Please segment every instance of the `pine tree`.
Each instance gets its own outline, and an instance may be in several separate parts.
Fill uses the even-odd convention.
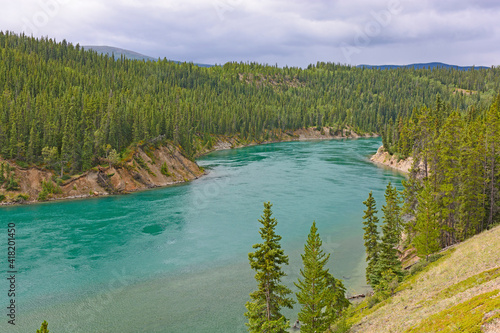
[[[343,311],[348,308],[350,304],[349,300],[345,297],[346,289],[341,280],[334,277],[328,272],[327,277],[328,287],[331,289],[333,296],[331,300],[332,301],[328,306],[326,310],[332,312],[330,316],[335,319],[339,319],[342,315]]]
[[[402,276],[401,264],[398,258],[398,251],[397,247],[399,243],[402,229],[399,202],[399,196],[396,188],[389,183],[386,189],[385,194],[386,205],[382,207],[383,214],[384,212],[383,218],[382,235],[379,247],[379,255],[374,276],[374,282],[379,285],[384,275],[389,276],[393,273],[398,277]]]
[[[486,227],[491,226],[494,222],[494,218],[498,211],[498,205],[497,203],[499,194],[499,190],[497,186],[498,178],[498,156],[500,149],[500,94],[496,100],[487,111],[485,124],[486,128],[485,139],[486,153],[485,157],[486,163],[488,182],[488,187],[487,191],[488,197],[488,201],[486,221]]]
[[[304,254],[301,255],[304,267],[299,271],[303,279],[299,278],[295,284],[299,291],[296,295],[298,301],[302,306],[297,318],[301,321],[301,332],[323,332],[327,330],[331,324],[335,321],[337,313],[331,307],[337,303],[336,297],[341,297],[339,293],[335,293],[338,289],[335,281],[325,266],[329,259],[330,254],[325,254],[321,248],[322,242],[316,228],[315,222],[313,222],[304,249]]]
[[[48,326],[48,325],[47,321],[45,321],[41,324],[41,328],[35,333],[49,333]]]
[[[438,147],[437,152],[438,156],[438,162],[435,170],[432,171],[436,173],[436,179],[438,186],[435,190],[438,194],[437,199],[440,205],[441,229],[443,230],[442,237],[442,242],[445,247],[456,243],[456,226],[458,221],[459,205],[458,199],[460,170],[459,166],[460,156],[460,137],[463,133],[463,127],[460,116],[457,112],[453,112],[446,120],[442,128],[438,141]]]
[[[425,256],[427,260],[430,254],[434,253],[440,249],[440,229],[438,217],[438,213],[439,209],[432,192],[432,187],[427,180],[418,196],[418,204],[416,214],[416,218],[415,229],[416,235],[413,239],[413,244],[417,250],[417,254],[421,257]]]
[[[0,164],[0,188],[3,183],[4,183],[6,179],[4,175],[4,164],[2,161]]]
[[[375,200],[372,195],[371,191],[367,200],[362,203],[368,208],[364,211],[365,215],[363,217],[364,243],[366,250],[366,259],[367,263],[366,274],[366,281],[373,287],[375,283],[374,279],[375,269],[378,260],[379,242],[378,224],[379,220],[375,213],[377,213]]]
[[[473,235],[482,231],[482,223],[486,214],[485,205],[486,196],[483,192],[487,180],[487,176],[483,164],[485,154],[484,139],[484,127],[479,121],[473,121],[468,127],[462,138],[462,143],[460,151],[460,181],[458,203],[459,201],[459,223],[456,228],[457,232],[457,238],[461,241]]]
[[[260,233],[263,243],[253,245],[255,252],[249,253],[249,259],[251,267],[257,272],[255,278],[258,283],[258,289],[250,294],[251,301],[246,303],[247,312],[245,314],[249,321],[247,324],[249,331],[254,333],[269,332],[277,333],[284,332],[289,327],[289,323],[284,316],[280,313],[282,307],[292,308],[294,301],[288,295],[292,293],[289,288],[281,284],[281,278],[287,275],[282,270],[282,265],[288,265],[289,260],[282,249],[280,243],[281,237],[274,232],[277,225],[277,220],[272,217],[272,204],[268,202],[264,204],[264,211],[259,222],[263,225],[260,229]]]

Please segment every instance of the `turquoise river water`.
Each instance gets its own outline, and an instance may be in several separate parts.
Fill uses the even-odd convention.
[[[1,235],[0,252],[0,298],[2,311],[0,332],[35,332],[43,320],[48,320],[51,333],[86,332],[173,332],[245,332],[245,303],[256,286],[248,261],[248,252],[252,251],[252,244],[260,241],[258,219],[262,213],[264,201],[272,201],[274,215],[278,220],[277,232],[283,237],[282,244],[291,264],[283,269],[289,274],[283,281],[293,290],[301,266],[300,256],[312,222],[316,221],[326,251],[332,253],[329,268],[337,278],[342,278],[350,294],[366,291],[364,276],[364,250],[362,236],[363,202],[372,190],[380,210],[386,185],[389,181],[401,188],[402,174],[374,166],[368,159],[381,144],[380,139],[359,139],[279,143],[215,152],[199,159],[198,163],[206,168],[209,174],[188,184],[120,196],[0,208]],[[11,299],[7,294],[10,288],[7,245],[9,223],[15,224],[16,251],[15,264],[15,326],[8,324],[8,307]],[[285,311],[291,322],[296,321],[297,305],[295,310]]]

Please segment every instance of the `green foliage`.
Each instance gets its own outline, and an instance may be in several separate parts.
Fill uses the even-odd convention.
[[[47,321],[45,321],[41,324],[41,328],[35,333],[49,333],[48,326],[48,325]]]
[[[14,174],[15,173],[12,173],[9,178],[6,182],[6,190],[9,191],[15,191],[20,189],[20,187],[17,180],[15,179]]]
[[[256,271],[255,278],[258,284],[258,289],[250,294],[251,301],[246,303],[247,312],[245,314],[249,321],[247,324],[249,331],[257,333],[264,332],[284,332],[289,327],[289,323],[281,313],[281,308],[285,307],[292,308],[294,301],[288,295],[292,293],[287,287],[281,284],[281,278],[287,275],[282,270],[282,265],[288,265],[288,256],[285,255],[280,245],[281,237],[274,232],[277,225],[277,220],[273,218],[271,208],[272,206],[269,202],[264,204],[264,212],[259,221],[262,225],[259,232],[263,242],[252,246],[256,251],[248,254],[251,268]]]
[[[4,201],[6,198],[6,196],[2,194],[0,194],[0,202]]]
[[[6,158],[11,158],[32,164],[43,162],[50,168],[72,173],[89,169],[107,158],[112,149],[121,152],[136,143],[158,142],[158,138],[172,141],[183,148],[188,157],[196,155],[196,139],[200,137],[208,148],[212,145],[211,135],[238,135],[246,141],[260,140],[276,129],[283,131],[309,127],[321,128],[328,124],[345,125],[362,132],[383,132],[389,151],[399,150],[404,157],[412,143],[411,128],[401,120],[423,105],[429,107],[434,104],[436,94],[440,94],[440,105],[465,111],[471,106],[484,107],[493,99],[492,92],[499,91],[500,68],[465,71],[442,69],[403,69],[382,71],[320,62],[307,68],[281,68],[253,63],[232,63],[206,68],[187,63],[179,64],[166,60],[146,62],[113,58],[76,47],[70,43],[57,43],[52,39],[0,32],[0,134],[0,154]],[[470,96],[454,94],[450,86],[479,92]]]
[[[29,199],[29,195],[27,194],[21,194],[23,193],[19,194],[15,197],[14,201],[19,203],[22,202],[27,201]]]
[[[500,290],[496,290],[476,296],[468,300],[433,315],[425,319],[418,325],[407,330],[407,333],[446,332],[475,332],[480,333],[482,325],[489,321],[494,319],[493,317],[488,320],[483,319],[484,314],[500,308]],[[500,317],[498,314],[494,317]]]
[[[438,218],[439,208],[435,200],[432,192],[431,185],[427,180],[424,184],[423,190],[418,195],[418,204],[416,214],[415,232],[417,233],[413,240],[413,244],[417,251],[417,256],[428,258],[429,255],[436,252],[441,249],[440,242],[440,230]]]
[[[301,321],[301,332],[310,333],[326,331],[330,326],[339,316],[343,309],[349,305],[345,297],[345,289],[340,281],[336,280],[325,267],[330,255],[324,253],[321,248],[322,242],[316,228],[315,222],[313,222],[304,250],[304,254],[301,255],[304,267],[300,272],[301,277],[295,285],[300,290],[296,294],[298,302],[302,306],[297,318]]]
[[[20,160],[16,160],[16,164],[22,168],[28,168],[29,166],[29,164],[25,161]]]
[[[422,107],[411,114],[401,118],[399,126],[393,129],[392,137],[396,138],[398,152],[402,153],[403,146],[410,147],[413,164],[408,181],[404,182],[404,213],[421,217],[406,225],[406,232],[409,238],[417,237],[415,244],[420,255],[424,256],[435,251],[438,247],[435,238],[439,233],[439,247],[446,247],[466,239],[497,224],[500,219],[500,211],[498,203],[500,199],[499,162],[498,153],[500,149],[500,94],[488,101],[490,106],[484,105],[480,108],[472,108],[461,112],[444,102],[441,94],[436,96],[434,108]],[[430,188],[424,189],[426,182]],[[426,211],[428,218],[423,218]]]
[[[168,171],[168,167],[166,162],[164,162],[161,167],[161,174],[162,174],[168,177],[171,176],[170,172]]]
[[[135,154],[134,156],[134,160],[138,163],[140,167],[144,169],[151,175],[155,177],[156,177],[156,174],[153,172],[152,171],[144,160],[139,154]]]
[[[364,234],[363,238],[367,256],[366,257],[367,264],[366,273],[366,280],[373,288],[376,283],[376,268],[378,260],[379,244],[378,224],[379,220],[378,220],[375,200],[370,192],[367,200],[362,203],[368,208],[364,212],[363,220],[364,228],[363,226]]]
[[[382,209],[384,214],[383,217],[382,235],[378,253],[378,259],[374,267],[374,274],[370,275],[372,283],[378,286],[379,284],[384,283],[389,284],[388,278],[395,274],[399,279],[403,276],[400,260],[399,262],[397,246],[399,244],[402,230],[402,223],[400,211],[400,199],[396,188],[389,183],[387,186],[385,193],[385,198],[386,204]]]
[[[38,200],[40,201],[44,201],[52,197],[53,194],[61,194],[62,192],[61,188],[60,187],[49,180],[42,180],[41,184],[42,188],[41,192],[39,193]]]
[[[399,285],[399,282],[400,276],[397,275],[394,270],[390,269],[387,270],[382,272],[381,277],[377,286],[376,287],[377,294],[382,295],[391,296],[395,293],[394,292]]]
[[[409,274],[410,276],[415,275],[420,272],[424,270],[429,264],[436,261],[445,255],[438,253],[435,254],[429,255],[426,260],[420,260],[412,266],[409,270]]]

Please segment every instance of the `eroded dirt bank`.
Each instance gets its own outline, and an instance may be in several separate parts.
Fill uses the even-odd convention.
[[[148,147],[138,148],[128,161],[123,163],[119,166],[98,167],[59,183],[60,193],[48,193],[45,200],[55,200],[81,198],[114,194],[127,193],[146,189],[171,185],[193,180],[203,175],[204,171],[194,162],[184,156],[178,147],[170,143],[153,149]],[[283,132],[279,131],[272,132],[267,140],[249,142],[241,139],[237,136],[230,137],[220,136],[214,136],[213,144],[209,147],[200,147],[198,156],[217,150],[229,149],[268,143],[307,140],[318,140],[369,137],[378,136],[373,134],[360,135],[346,128],[341,132],[326,127],[319,129],[311,127],[311,128]],[[42,181],[51,182],[55,185],[56,175],[51,171],[37,167],[23,168],[10,161],[0,159],[0,162],[8,164],[19,183],[19,189],[14,191],[7,191],[5,186],[0,187],[0,205],[18,204],[39,202],[40,194],[43,190]]]
[[[189,181],[199,177],[204,174],[197,164],[183,156],[178,148],[173,145],[169,144],[152,150],[145,148],[139,148],[130,160],[121,166],[101,167],[96,168],[62,182],[59,187],[62,193],[49,193],[46,200],[53,200],[77,198],[125,193]],[[14,168],[13,172],[19,184],[19,189],[15,191],[6,191],[5,188],[0,189],[0,194],[5,196],[2,204],[28,203],[37,202],[42,189],[42,181],[52,181],[54,173],[40,168],[22,168],[9,161],[0,160]]]
[[[398,161],[397,157],[388,153],[388,152],[384,150],[383,145],[378,149],[377,153],[370,158],[371,161],[377,164],[383,165],[400,171],[408,174],[412,166],[413,161],[412,157],[406,158],[408,159],[403,159]]]

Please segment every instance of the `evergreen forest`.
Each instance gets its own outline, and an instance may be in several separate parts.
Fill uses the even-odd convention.
[[[214,135],[238,136],[247,140],[263,140],[271,138],[278,133],[302,128],[329,126],[335,131],[348,128],[360,133],[394,133],[393,145],[402,146],[399,142],[399,125],[408,119],[416,119],[415,110],[432,107],[438,94],[444,109],[462,114],[470,114],[488,108],[500,89],[500,68],[461,71],[452,69],[410,69],[382,70],[361,68],[331,63],[316,63],[305,68],[282,68],[254,63],[232,63],[206,68],[187,63],[179,64],[166,59],[149,62],[110,57],[67,42],[58,42],[50,38],[36,38],[0,31],[0,153],[3,158],[15,160],[20,166],[45,165],[71,175],[87,170],[109,158],[110,153],[121,159],[131,146],[154,140],[169,140],[180,146],[187,157],[193,158],[201,147],[210,147]]]

